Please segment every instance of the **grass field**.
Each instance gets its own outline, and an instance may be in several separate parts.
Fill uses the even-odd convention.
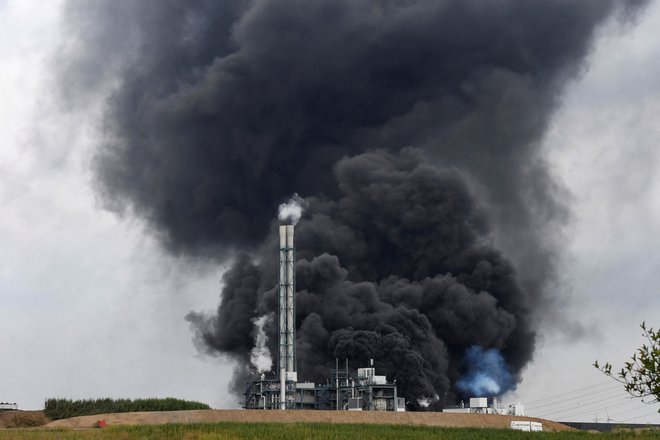
[[[601,434],[596,435],[582,432],[540,433],[528,433],[504,430],[473,428],[445,428],[393,425],[376,425],[301,423],[289,424],[267,423],[238,423],[227,422],[208,424],[175,424],[140,426],[117,426],[100,429],[74,430],[21,429],[0,431],[0,440],[85,440],[89,439],[102,440],[108,439],[135,440],[156,439],[160,440],[179,439],[191,440],[258,439],[281,440],[340,440],[423,440],[430,439],[453,440],[488,439],[498,440],[519,439],[557,440],[588,439],[608,440],[621,439],[660,439],[660,431],[650,432]]]

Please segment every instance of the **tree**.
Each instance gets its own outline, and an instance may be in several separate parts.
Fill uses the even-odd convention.
[[[633,396],[644,399],[652,396],[652,400],[647,400],[646,403],[658,403],[660,400],[660,330],[654,331],[653,327],[647,327],[644,321],[640,326],[647,341],[632,356],[630,361],[624,363],[624,367],[617,373],[612,373],[612,366],[609,362],[601,366],[596,360],[593,366],[601,371],[608,376],[623,384],[626,391]]]

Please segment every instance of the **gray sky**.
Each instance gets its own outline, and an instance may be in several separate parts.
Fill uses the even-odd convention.
[[[217,307],[222,267],[168,257],[138,221],[118,218],[100,208],[90,185],[89,154],[94,136],[94,114],[63,114],[54,106],[48,68],[57,40],[67,31],[58,25],[59,1],[0,0],[0,145],[0,345],[3,355],[0,365],[0,401],[17,402],[23,409],[41,408],[45,397],[81,398],[170,396],[199,400],[219,408],[237,407],[236,401],[225,393],[231,367],[226,360],[199,356],[191,342],[192,335],[183,317],[191,310],[211,310]],[[626,398],[623,392],[591,367],[595,358],[621,364],[643,340],[638,325],[643,320],[660,327],[660,253],[660,174],[656,171],[660,163],[660,64],[657,31],[660,26],[660,3],[654,2],[635,25],[624,31],[611,26],[603,28],[588,69],[580,80],[572,84],[545,140],[548,159],[572,196],[573,221],[563,232],[569,244],[558,289],[568,291],[572,301],[565,310],[585,328],[584,335],[544,331],[534,360],[517,392],[502,400],[527,402],[528,413],[555,419],[613,420],[660,423],[654,408]]]
[[[586,333],[581,339],[569,334],[545,333],[535,360],[528,369],[515,397],[524,402],[538,401],[535,406],[528,402],[530,413],[566,419],[572,414],[580,414],[572,419],[629,421],[633,422],[660,421],[657,404],[652,407],[632,402],[610,382],[589,365],[595,360],[610,361],[619,367],[643,341],[638,325],[644,320],[657,328],[660,323],[660,255],[658,251],[660,244],[660,107],[660,43],[655,35],[660,24],[660,4],[655,1],[641,18],[637,26],[624,32],[611,26],[604,28],[585,75],[569,88],[563,107],[556,116],[545,141],[546,150],[557,174],[571,192],[573,220],[565,232],[569,245],[562,269],[563,285],[572,301],[567,311],[585,327]]]
[[[0,366],[0,401],[17,402],[22,409],[41,408],[46,397],[92,398],[105,396],[124,397],[172,396],[200,400],[219,407],[235,406],[235,402],[224,395],[229,367],[217,359],[200,359],[191,342],[191,333],[183,317],[192,309],[208,309],[216,306],[222,269],[168,258],[137,223],[121,220],[99,208],[89,183],[88,152],[93,133],[84,115],[60,115],[50,99],[47,66],[55,41],[62,31],[57,22],[58,3],[19,0],[0,4],[0,93],[3,103],[0,112],[0,204],[0,344],[3,354]]]

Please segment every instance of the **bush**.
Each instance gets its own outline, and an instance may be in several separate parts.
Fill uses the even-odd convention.
[[[11,422],[7,426],[7,428],[29,428],[38,427],[46,424],[49,420],[41,413],[17,413],[13,418],[12,416]]]
[[[169,411],[186,410],[209,409],[208,405],[203,403],[172,398],[156,399],[157,398],[129,400],[131,399],[113,399],[109,398],[89,400],[75,400],[50,398],[45,401],[45,412],[46,416],[54,420],[62,419],[80,416],[108,413],[159,411]]]

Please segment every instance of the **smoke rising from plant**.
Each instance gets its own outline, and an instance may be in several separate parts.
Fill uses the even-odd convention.
[[[349,357],[355,365],[374,357],[377,369],[398,381],[400,392],[412,402],[438,394],[437,407],[463,393],[457,386],[469,346],[500,350],[515,382],[535,351],[535,308],[552,317],[555,261],[561,246],[556,233],[567,215],[560,187],[555,183],[539,149],[540,140],[559,101],[564,85],[581,70],[597,26],[617,11],[623,18],[645,1],[585,0],[506,0],[495,2],[416,0],[285,0],[97,1],[68,0],[66,25],[73,33],[62,49],[64,63],[58,66],[63,95],[71,105],[84,105],[106,89],[103,135],[95,151],[96,186],[108,209],[144,219],[170,252],[234,262],[223,276],[224,284],[217,315],[189,314],[200,348],[212,354],[229,355],[238,362],[234,385],[240,394],[254,344],[252,320],[276,311],[277,239],[273,214],[282,201],[297,191],[308,206],[297,224],[297,355],[301,378],[324,381],[335,357]],[[267,321],[264,326],[272,352],[276,326]]]
[[[252,366],[254,366],[259,373],[265,373],[271,371],[273,364],[271,353],[267,345],[268,337],[265,331],[265,327],[268,322],[272,320],[272,315],[265,315],[251,320],[254,325],[254,346],[250,353],[250,362]]]
[[[290,221],[292,225],[296,225],[302,215],[304,210],[305,205],[304,201],[296,192],[288,201],[279,205],[278,210],[278,219],[281,221]]]
[[[464,362],[467,366],[467,370],[457,383],[457,387],[467,394],[475,396],[496,396],[504,392],[508,391],[513,384],[513,379],[504,359],[497,349],[494,348],[486,350],[478,346],[473,346],[467,349],[464,358]]]
[[[436,395],[431,398],[426,397],[418,399],[417,400],[419,407],[423,409],[427,409],[432,403],[439,400],[439,397],[440,396]]]

